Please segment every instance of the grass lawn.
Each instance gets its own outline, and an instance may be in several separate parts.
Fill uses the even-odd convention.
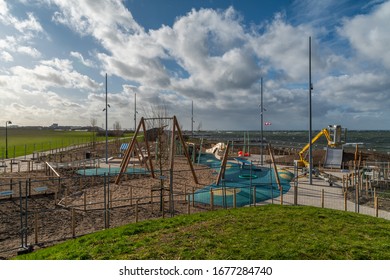
[[[8,157],[11,158],[31,154],[35,152],[39,152],[80,144],[92,142],[94,133],[86,131],[57,131],[49,129],[26,128],[8,128],[7,138],[8,140]],[[0,158],[5,158],[6,143],[5,138],[5,127],[0,130]],[[105,137],[99,137],[97,141],[105,139]]]
[[[390,259],[390,221],[365,215],[326,209],[302,206],[291,206],[270,205],[258,207],[247,207],[238,209],[222,210],[189,215],[178,216],[173,218],[153,220],[132,224],[87,235],[47,248],[38,250],[29,254],[18,256],[17,259],[49,259],[66,260],[89,259],[109,259],[113,260],[134,259],[140,260],[151,259],[164,260],[169,259],[199,260],[234,259],[249,260],[253,259],[276,260],[317,260],[362,259],[366,260],[375,259]]]

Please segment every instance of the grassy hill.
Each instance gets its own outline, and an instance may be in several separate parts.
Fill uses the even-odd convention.
[[[179,216],[172,218],[147,221],[128,225],[91,234],[25,255],[18,256],[18,259],[64,259],[68,260],[83,259],[160,259],[199,259],[297,259],[301,260],[310,259],[390,259],[390,221],[353,213],[311,207],[267,205],[269,206],[251,207]]]

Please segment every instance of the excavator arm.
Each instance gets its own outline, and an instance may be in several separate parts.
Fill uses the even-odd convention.
[[[311,143],[312,144],[316,142],[320,137],[324,135],[326,137],[329,146],[332,146],[332,141],[329,133],[327,129],[325,128],[324,128],[314,137],[312,138]],[[300,164],[305,166],[306,167],[310,166],[309,165],[309,162],[305,160],[305,154],[309,148],[310,147],[310,143],[304,146],[304,147],[299,153],[300,160],[299,161]]]

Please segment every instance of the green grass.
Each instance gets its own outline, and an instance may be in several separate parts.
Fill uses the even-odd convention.
[[[250,207],[179,216],[172,218],[146,221],[103,231],[73,239],[49,248],[41,249],[29,254],[18,256],[17,259],[55,259],[59,260],[96,259],[109,259],[113,260],[130,259],[156,259],[160,260],[185,259],[191,260],[214,259],[296,259],[300,260],[329,259],[335,260],[344,259],[390,259],[390,221],[373,217],[353,213],[310,207],[269,205],[258,207]]]
[[[94,133],[86,131],[57,131],[48,129],[28,128],[8,128],[8,157],[11,158],[49,150],[54,149],[64,148],[64,147],[92,142]],[[0,130],[0,158],[5,158],[6,141],[5,140],[5,128]],[[106,137],[98,137],[96,141],[102,141]]]

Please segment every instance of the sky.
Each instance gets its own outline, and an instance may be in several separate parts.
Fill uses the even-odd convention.
[[[49,126],[54,123],[61,125],[88,126],[94,121],[101,127],[105,127],[106,86],[108,103],[108,128],[112,128],[115,123],[126,129],[134,129],[141,117],[176,116],[183,130],[259,130],[261,126],[261,88],[263,88],[263,121],[271,124],[267,130],[307,130],[309,125],[309,39],[311,43],[311,90],[312,129],[320,129],[334,123],[349,129],[390,129],[390,1],[372,0],[185,0],[0,0],[0,118],[4,127],[7,120],[18,126]]]

